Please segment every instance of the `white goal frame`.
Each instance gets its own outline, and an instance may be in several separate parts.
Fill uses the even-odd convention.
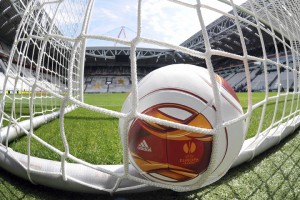
[[[219,0],[233,8],[233,13],[225,13],[209,6],[199,0],[192,3],[179,0],[169,0],[169,2],[188,8],[197,13],[205,42],[206,52],[200,52],[180,46],[148,38],[142,36],[143,25],[141,21],[143,1],[138,0],[137,31],[136,38],[129,40],[99,35],[92,35],[88,33],[88,27],[94,0],[77,0],[78,7],[72,7],[72,0],[32,0],[26,8],[13,45],[7,68],[3,91],[11,90],[11,96],[3,92],[0,104],[1,108],[0,119],[1,126],[0,133],[0,166],[10,172],[34,183],[70,191],[97,193],[128,193],[148,191],[164,188],[180,191],[188,191],[200,188],[211,183],[206,182],[215,166],[214,157],[217,151],[218,135],[220,129],[244,119],[246,123],[246,131],[248,130],[252,112],[262,106],[262,117],[265,113],[268,101],[275,100],[277,104],[280,97],[293,96],[290,114],[285,115],[279,120],[273,119],[272,123],[267,129],[263,130],[263,117],[261,121],[256,136],[245,141],[239,155],[231,167],[237,166],[252,159],[261,153],[277,144],[284,138],[295,131],[300,125],[299,91],[300,37],[300,16],[298,12],[300,5],[298,0],[293,1],[271,0],[266,1],[256,0],[250,0],[242,6],[237,5],[231,0]],[[64,131],[64,117],[66,113],[79,107],[98,112],[110,116],[125,120],[128,124],[134,118],[138,118],[184,130],[214,135],[214,145],[211,162],[207,170],[197,184],[186,186],[177,186],[153,182],[142,177],[129,162],[127,137],[122,134],[124,163],[120,165],[95,165],[77,158],[69,153],[68,143]],[[137,60],[136,50],[139,43],[156,45],[205,60],[211,79],[217,111],[217,127],[211,130],[184,125],[161,120],[137,112],[138,99]],[[106,40],[125,45],[130,47],[130,55],[133,103],[133,113],[127,114],[83,103],[84,68],[86,39]],[[236,59],[244,63],[248,94],[248,110],[239,118],[226,122],[222,122],[219,91],[214,76],[214,67],[211,61],[212,55]],[[235,20],[243,51],[243,55],[239,55],[214,49],[210,44],[202,14],[202,9],[209,9],[220,13]],[[267,63],[274,63],[279,74],[281,67],[292,72],[294,84],[292,91],[281,92],[280,83],[277,88],[277,95],[272,97],[268,96],[268,82],[265,83],[265,100],[252,105],[251,84],[249,61],[261,62],[265,72],[267,72]],[[292,55],[291,63],[281,63],[279,59],[279,53],[276,47],[276,60],[270,60],[263,49],[264,57],[258,57],[247,55],[247,49],[240,23],[247,23],[257,28],[258,32],[257,36],[261,39],[264,48],[262,32],[269,34],[273,39],[282,43],[285,49],[285,57],[288,58],[287,51]],[[56,118],[60,119],[61,137],[65,147],[65,151],[58,150],[33,133],[36,128]],[[30,139],[36,140],[60,156],[61,162],[30,156]],[[28,138],[28,154],[20,154],[9,147],[9,143],[25,134]],[[4,110],[10,102],[13,106],[17,103],[28,104],[30,115],[16,114],[14,107],[11,111]],[[237,9],[254,17],[255,23],[249,21],[237,15]],[[66,9],[67,16],[74,19],[77,23],[68,23],[60,15],[62,9]],[[38,110],[37,100],[46,101],[51,101],[51,107],[42,107],[42,111]],[[26,93],[26,97],[19,98],[18,94]],[[38,55],[30,55],[35,51],[39,51]],[[60,100],[61,104],[57,104],[54,99]],[[70,163],[66,160],[71,159],[74,163]],[[262,23],[270,26],[265,28]],[[123,127],[125,133],[126,127]]]

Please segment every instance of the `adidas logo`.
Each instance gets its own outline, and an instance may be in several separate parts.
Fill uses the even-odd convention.
[[[150,148],[144,139],[138,146],[137,149],[142,150],[140,151],[152,152],[151,147]]]

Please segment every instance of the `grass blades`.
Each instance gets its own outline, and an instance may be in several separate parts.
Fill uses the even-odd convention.
[[[87,110],[82,108],[79,108],[65,115],[64,125],[67,142],[71,154],[81,159],[94,164],[117,164],[122,163],[122,146],[119,135],[118,124],[118,119],[99,113]],[[273,115],[276,114],[275,120],[278,120],[290,113],[292,101],[292,95],[289,95],[280,97],[277,105],[275,99],[268,102],[266,109],[265,116],[262,116],[262,106],[261,106],[254,110],[250,122],[250,126],[248,131],[247,138],[253,137],[256,133],[258,129],[261,117],[263,117],[264,122],[263,123],[262,130],[264,130],[272,124]],[[107,108],[116,111],[120,111],[127,94],[123,93],[119,93],[117,94],[85,94],[85,101],[86,103]],[[56,148],[63,152],[65,151],[65,145],[63,144],[60,132],[60,123],[59,118],[35,130],[35,134]],[[59,156],[48,149],[35,140],[31,138],[31,155],[52,160],[60,160]],[[24,137],[11,143],[10,147],[19,152],[27,154],[27,137]],[[245,113],[247,110],[248,100],[247,93],[237,93]],[[265,93],[252,93],[253,104],[260,102],[265,98]],[[276,93],[269,93],[270,97],[278,95]],[[278,106],[275,114],[275,106]],[[286,100],[286,107],[283,106]],[[295,102],[293,106],[295,108]]]
[[[300,199],[300,136],[298,128],[295,133],[289,136],[276,146],[261,155],[246,163],[230,170],[221,180],[209,186],[190,192],[179,193],[168,190],[161,190],[145,193],[118,195],[111,196],[107,195],[77,193],[65,191],[62,191],[39,185],[35,185],[11,174],[0,168],[0,199],[16,199],[37,200],[41,199],[54,200],[62,199],[66,200],[70,199],[75,200],[89,199],[90,200],[141,200],[139,199],[148,200],[158,199],[161,200],[198,200],[235,199],[259,200],[266,199],[277,199],[296,200]]]
[[[0,199],[102,199],[143,199],[147,200],[159,198],[164,200],[171,199],[287,199],[299,199],[300,183],[299,177],[300,167],[300,138],[299,129],[295,133],[276,146],[251,161],[240,166],[232,169],[219,181],[209,186],[192,192],[178,193],[167,190],[162,190],[153,192],[138,194],[119,195],[112,197],[105,195],[98,195],[75,193],[64,191],[60,191],[42,186],[34,186],[29,182],[16,177],[8,173],[0,168]],[[66,115],[65,120],[66,133],[71,154],[89,162],[97,164],[116,164],[122,162],[122,148],[118,132],[118,119],[107,116],[80,108]],[[85,99],[86,103],[106,107],[115,110],[120,110],[123,102],[128,94],[86,94]],[[39,128],[35,133],[40,137],[62,151],[64,151],[63,145],[59,131],[59,120],[55,120]],[[291,107],[296,108],[296,102],[292,107],[292,95],[288,95],[286,99],[285,96],[279,97],[279,102],[277,106],[276,119],[277,120],[290,113]],[[50,159],[59,160],[59,156],[55,154],[32,139],[31,142],[31,154],[37,156]],[[257,131],[262,112],[262,105],[252,112],[253,113],[247,137],[252,137]],[[264,119],[263,130],[271,124],[277,100],[273,100],[268,103]],[[9,145],[15,150],[26,153],[26,146],[27,138],[23,137]],[[246,93],[238,93],[244,111],[246,111],[248,102]],[[265,93],[253,93],[253,104],[257,103],[265,98]],[[270,93],[270,96],[274,96],[278,93]],[[284,102],[286,101],[286,107],[284,110]]]
[[[122,163],[122,148],[119,135],[118,126],[118,119],[99,113],[90,111],[82,108],[79,108],[65,115],[64,126],[68,144],[71,154],[83,160],[96,164],[117,164]],[[45,141],[61,151],[65,151],[64,146],[60,132],[60,123],[59,119],[55,119],[46,125],[42,126],[35,131],[35,134]],[[122,104],[128,94],[86,94],[85,99],[86,103],[105,107],[114,110],[120,111]],[[59,156],[35,140],[31,138],[31,155],[52,160],[60,160]],[[14,150],[22,153],[26,153],[27,137],[24,137],[11,143],[10,145]]]

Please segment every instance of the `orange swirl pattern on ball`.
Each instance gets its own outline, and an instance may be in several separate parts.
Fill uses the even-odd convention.
[[[161,179],[162,181],[173,182],[181,182],[193,179],[206,170],[210,161],[213,137],[209,135],[199,133],[195,133],[177,129],[138,119],[131,124],[129,135],[129,147],[130,153],[136,165],[144,172],[151,176],[155,176],[155,179]],[[154,117],[179,123],[203,128],[212,129],[211,125],[204,115],[188,107],[180,104],[168,103],[163,103],[151,107],[145,110],[143,113]],[[162,108],[171,108],[183,110],[191,115],[183,120],[167,114],[161,111]]]

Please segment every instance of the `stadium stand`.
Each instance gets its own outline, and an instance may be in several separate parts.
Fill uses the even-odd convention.
[[[87,66],[85,69],[85,81],[84,92],[89,93],[105,93],[130,92],[131,87],[130,70],[129,66],[123,63],[118,66]],[[216,71],[220,75],[227,80],[232,87],[237,91],[246,91],[246,79],[243,65],[240,64],[235,66],[225,67]],[[279,78],[276,72],[277,69],[275,65],[268,64],[268,75],[269,91],[277,91],[279,80],[282,90],[289,90],[293,88],[293,72],[282,71]],[[261,91],[265,89],[265,76],[262,70],[261,63],[250,63],[249,65],[251,73],[250,74],[252,82],[252,91]],[[7,62],[9,55],[10,47],[3,42],[0,42],[0,81],[1,93],[5,76],[5,72],[7,67]],[[48,86],[46,87],[55,87],[59,88],[64,87],[64,81],[60,80],[59,74],[55,80],[50,80],[50,75],[44,74],[42,75],[47,77],[48,82],[41,83]],[[158,67],[143,66],[138,69],[139,80],[140,79]],[[35,71],[25,67],[22,73],[28,77],[32,76],[33,81],[35,76]],[[278,60],[282,63],[290,62],[292,58],[291,56],[287,57],[283,56]],[[30,89],[23,84],[18,84],[18,91],[26,91]],[[12,92],[13,84],[8,81],[8,92]],[[12,69],[17,74],[16,69],[12,65]],[[268,56],[272,58],[272,55]],[[52,82],[52,84],[48,83]]]
[[[85,78],[85,92],[88,93],[117,93],[130,92],[131,88],[131,81],[129,76],[89,76]]]
[[[129,54],[129,49],[122,47],[88,47],[86,51],[85,76],[85,82],[84,91],[93,93],[98,92],[128,92],[130,89],[130,80],[129,76],[130,72],[128,56]],[[1,27],[0,38],[0,81],[2,82],[6,68],[6,64],[17,26],[20,20],[25,7],[29,1],[15,2],[13,7],[10,0],[2,0],[0,10],[2,15],[0,22]],[[205,64],[203,60],[182,54],[179,52],[169,50],[140,48],[137,53],[138,57],[138,71],[139,79],[155,69],[169,64],[180,63],[187,63],[194,64],[205,67]],[[236,27],[231,25],[231,19],[225,16],[222,16],[206,28],[210,36],[213,44],[217,49],[224,51],[230,51],[226,47],[230,44],[239,43],[235,34]],[[218,66],[216,72],[227,80],[236,91],[245,91],[246,85],[245,72],[241,70],[243,66],[235,61],[228,59],[224,59],[217,57],[212,60],[214,66]],[[251,79],[253,82],[253,90],[258,91],[264,89],[264,75],[259,73],[258,64],[250,63]],[[202,33],[198,32],[180,45],[200,51],[204,51],[204,44],[202,38]],[[281,87],[285,90],[290,88],[294,85],[292,81],[293,76],[291,72],[282,72],[280,76],[280,81]],[[267,57],[276,59],[275,50],[272,38],[265,38]],[[248,34],[244,35],[250,43],[249,45],[257,47],[248,51],[249,55],[256,55],[261,53],[259,50],[260,42],[252,39]],[[269,90],[277,90],[277,86],[279,81],[272,72],[268,70]],[[283,53],[279,61],[284,64],[293,58],[290,56],[287,58],[283,48],[278,46],[278,51]],[[60,80],[59,75],[55,81],[55,87],[64,87],[65,80]],[[249,26],[244,31],[251,31],[254,35],[257,31],[255,27]],[[241,48],[236,45],[232,51],[236,53],[240,52]],[[26,69],[22,73],[27,73],[34,77],[35,75]],[[215,39],[219,35],[226,35],[226,37],[219,39]],[[270,65],[270,69],[276,70],[276,66]],[[223,27],[218,30],[214,27]],[[110,84],[108,80],[113,80]],[[220,30],[226,30],[224,33]],[[20,90],[24,86],[20,86]]]
[[[246,79],[245,75],[243,75],[243,79],[239,82],[235,84],[234,89],[237,91],[242,92],[246,91]],[[250,74],[250,79],[253,80],[256,76],[258,72],[261,69],[259,68],[255,68],[250,70],[251,71]]]
[[[234,72],[231,72],[228,74],[227,75],[225,78],[226,81],[228,81],[233,77],[235,76],[236,72],[232,71]]]
[[[293,82],[294,84],[293,77],[293,73],[290,71],[285,70],[285,71],[280,73],[280,85],[283,91],[284,89],[284,91],[291,90],[293,87]]]
[[[280,79],[278,79],[277,72],[277,66],[273,64],[267,64],[267,79],[269,91],[278,91],[278,85],[280,82],[280,90],[284,91],[288,90],[292,90],[294,82],[293,79],[293,74],[291,71],[287,72],[287,71],[281,68]],[[242,65],[231,66],[231,67],[218,70],[216,72],[224,78],[236,91],[241,92],[246,91],[246,80],[244,68]],[[263,70],[263,65],[259,62],[249,63],[250,73],[250,77],[252,85],[252,91],[265,91],[265,74]],[[284,56],[279,57],[279,62],[283,64],[287,62],[291,63],[293,58],[291,54],[288,56]],[[273,53],[272,55],[268,55],[268,57],[275,57]],[[277,61],[273,60],[275,62]]]
[[[5,79],[5,75],[7,68],[7,64],[9,56],[10,48],[8,45],[3,42],[0,41],[0,91],[2,94],[3,90],[3,84]],[[48,88],[52,88],[52,89],[65,87],[64,83],[60,80],[59,75],[55,76],[55,80],[53,80],[53,76],[50,76],[52,75],[46,73],[42,73],[41,76],[45,76],[48,78],[40,78],[40,80],[44,80],[46,79],[47,81],[40,82],[43,86],[47,86]],[[21,73],[21,76],[32,77],[27,79],[32,82],[30,83],[33,83],[35,79],[35,74],[36,74],[34,70],[27,68],[29,66],[24,66],[24,67]],[[20,81],[18,81],[16,89],[17,89],[16,93],[24,92],[28,92],[31,88],[29,86]],[[14,93],[14,86],[13,79],[9,78],[8,79],[6,92],[9,93]],[[18,73],[15,65],[13,64],[11,67],[11,71],[14,73]],[[37,88],[36,92],[40,92],[42,91],[38,88]]]
[[[233,88],[244,79],[245,79],[245,73],[244,71],[240,71],[235,74],[234,75],[234,76],[229,79],[228,82]]]
[[[118,92],[129,92],[131,87],[131,82],[129,74],[129,68],[123,67],[101,67],[90,67],[86,68],[85,77],[85,93],[95,93]],[[238,65],[216,71],[216,73],[220,75],[237,91],[241,92],[246,91],[246,80],[245,73],[243,65]],[[252,91],[261,91],[265,90],[265,74],[261,63],[250,63],[250,78],[252,82]],[[269,91],[277,91],[278,87],[277,66],[269,64],[267,69],[268,69],[267,80],[269,84]],[[280,80],[281,86],[283,90],[291,89],[293,86],[293,72],[282,71],[280,75]],[[140,68],[139,79],[140,79],[150,72],[156,68]],[[286,58],[282,57],[280,60],[281,62],[285,62]],[[292,59],[290,56],[288,59]]]
[[[6,43],[5,45],[5,43],[0,41],[0,54],[2,54],[1,58],[2,57],[4,56],[5,58],[8,54],[9,56],[10,48]]]

